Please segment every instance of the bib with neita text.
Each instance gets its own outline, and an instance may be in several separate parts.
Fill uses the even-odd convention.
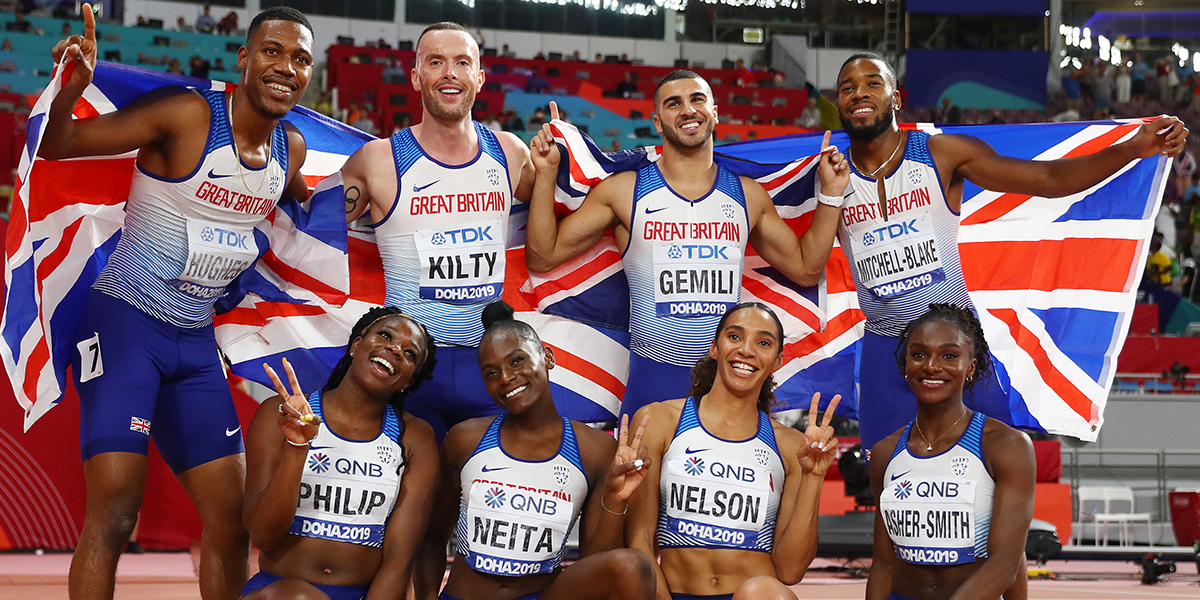
[[[187,247],[188,253],[183,271],[178,277],[168,282],[180,292],[197,298],[208,299],[219,297],[224,294],[225,287],[241,273],[252,265],[259,255],[253,228],[232,226],[227,224],[220,224],[199,219],[187,218]]]
[[[467,537],[465,558],[472,569],[491,574],[513,576],[550,573],[558,566],[555,559],[566,539],[574,519],[572,503],[546,490],[525,489],[486,482],[476,482],[471,487],[465,509],[467,531],[458,533]]]
[[[505,270],[505,241],[502,228],[498,220],[457,225],[450,228],[429,229],[417,231],[414,236],[421,269],[419,286],[421,298],[454,304],[474,304],[500,298]]]
[[[963,479],[900,477],[888,484],[880,497],[880,512],[898,558],[913,564],[936,565],[952,565],[975,561],[975,503],[976,481]]]

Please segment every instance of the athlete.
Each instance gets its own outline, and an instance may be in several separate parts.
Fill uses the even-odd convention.
[[[87,493],[84,529],[72,560],[69,583],[71,598],[112,598],[116,562],[135,524],[145,484],[150,435],[196,506],[203,523],[199,584],[204,599],[236,598],[247,577],[248,534],[241,518],[244,490],[244,448],[237,415],[219,361],[212,325],[213,305],[230,282],[258,258],[254,229],[284,196],[307,198],[307,188],[298,173],[307,149],[300,132],[280,121],[304,94],[312,73],[312,29],[304,15],[290,8],[270,8],[254,17],[238,55],[241,82],[233,93],[168,86],[147,93],[111,114],[75,120],[71,112],[92,79],[97,53],[94,15],[84,4],[85,34],[60,41],[52,51],[56,61],[65,54],[73,66],[51,108],[38,154],[47,160],[138,152],[119,242],[91,289],[73,341],[80,351],[72,360],[73,379],[81,399],[80,437]]]
[[[526,234],[526,261],[530,272],[550,271],[594,246],[610,227],[614,229],[630,288],[630,370],[621,412],[631,414],[647,403],[676,397],[690,386],[690,368],[708,351],[711,332],[724,312],[739,301],[745,252],[748,243],[772,266],[800,285],[815,286],[824,270],[836,232],[838,210],[849,173],[843,156],[834,149],[821,157],[818,203],[810,228],[799,237],[779,216],[768,193],[752,179],[735,175],[713,162],[713,132],[717,122],[717,107],[709,84],[693,71],[675,70],[662,79],[654,94],[656,128],[663,136],[662,156],[657,162],[638,171],[613,174],[594,187],[578,210],[557,222],[553,199],[560,154],[548,124],[530,143],[537,175]]]
[[[918,131],[900,132],[894,117],[901,101],[893,70],[880,56],[863,52],[849,57],[838,75],[838,107],[843,127],[849,137],[850,179],[837,235],[849,260],[861,309],[867,317],[859,373],[882,372],[888,368],[902,328],[935,302],[952,303],[974,310],[967,292],[958,255],[957,236],[964,181],[968,180],[986,190],[1058,198],[1095,186],[1132,161],[1161,153],[1175,157],[1183,148],[1189,130],[1175,117],[1164,117],[1144,126],[1129,140],[1090,155],[1046,161],[1030,161],[998,155],[987,143],[965,135],[931,135]],[[862,442],[866,449],[907,422],[916,408],[913,392],[894,378],[861,377],[859,383],[859,410]],[[969,405],[1003,421],[1011,419],[1006,392],[999,383],[978,388]]]
[[[484,306],[501,296],[505,271],[505,247],[508,230],[508,216],[513,200],[528,200],[533,184],[533,168],[523,142],[513,134],[491,131],[470,117],[475,96],[485,82],[477,42],[464,27],[447,21],[428,26],[418,39],[416,60],[410,76],[413,88],[422,94],[422,122],[385,139],[368,142],[348,159],[342,171],[348,223],[370,211],[386,280],[386,305],[397,306],[425,323],[442,348],[441,367],[433,380],[409,399],[408,410],[431,424],[440,443],[449,427],[466,418],[497,413],[477,375],[476,347],[484,330],[479,319]]]
[[[764,303],[743,303],[730,308],[721,318],[707,353],[693,368],[693,384],[688,398],[648,404],[634,418],[649,421],[645,439],[651,462],[645,481],[631,500],[626,537],[631,547],[656,557],[657,599],[757,600],[797,598],[786,586],[799,582],[816,554],[818,503],[825,473],[835,457],[837,445],[830,422],[841,396],[834,396],[819,426],[818,393],[813,396],[807,429],[802,433],[772,420],[767,414],[774,399],[772,373],[782,365],[783,325]]]
[[[439,495],[416,586],[417,598],[431,600],[437,596],[445,568],[446,541],[453,529],[457,536],[456,554],[441,600],[651,599],[654,595],[654,576],[648,555],[623,547],[623,524],[627,500],[641,482],[651,462],[640,443],[646,424],[643,420],[630,441],[627,417],[622,419],[617,441],[610,435],[560,416],[552,400],[548,376],[555,363],[554,351],[543,345],[531,325],[513,319],[513,309],[501,301],[488,305],[482,316],[487,330],[480,342],[478,364],[490,397],[505,411],[499,415],[466,420],[450,430],[443,444]],[[578,560],[565,569],[561,567],[570,533],[582,517]]]
[[[323,389],[305,399],[290,363],[284,362],[289,389],[269,366],[266,370],[279,395],[262,402],[247,433],[247,499],[243,515],[259,553],[260,571],[242,589],[246,600],[277,598],[328,598],[332,600],[393,599],[406,596],[415,556],[430,514],[438,468],[438,449],[430,426],[404,411],[406,396],[431,377],[436,361],[436,346],[423,326],[394,307],[372,308],[354,326],[345,352]]]
[[[874,531],[874,557],[867,588],[867,600],[944,600],[950,598],[1014,598],[1008,591],[1025,571],[1024,547],[1033,512],[1036,464],[1032,443],[1025,434],[964,405],[964,389],[970,396],[976,384],[991,377],[991,359],[979,320],[971,310],[948,304],[932,304],[926,312],[904,328],[895,356],[905,380],[917,398],[915,419],[874,446],[870,472],[878,506]]]

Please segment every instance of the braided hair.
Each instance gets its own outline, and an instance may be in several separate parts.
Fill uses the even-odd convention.
[[[345,353],[335,366],[321,392],[328,392],[338,387],[348,372],[353,361],[350,348],[355,341],[365,335],[370,326],[379,320],[387,317],[398,316],[414,324],[422,333],[426,356],[415,372],[408,387],[394,393],[388,402],[393,408],[399,418],[399,433],[397,442],[401,450],[401,468],[406,464],[406,454],[403,442],[406,425],[404,420],[405,404],[408,395],[417,390],[422,382],[430,380],[436,364],[436,346],[426,327],[396,307],[374,307],[361,317],[352,328],[346,347]]]
[[[691,371],[692,385],[689,394],[698,405],[702,397],[710,392],[715,381],[717,370],[717,361],[710,356],[706,355],[697,361]],[[758,302],[745,302],[736,305],[727,310],[718,323],[714,337],[714,344],[725,328],[731,315],[741,310],[753,308],[765,311],[775,323],[779,342],[779,352],[783,352],[784,328],[781,321],[772,309],[765,304]],[[776,386],[772,374],[768,375],[761,388],[756,406],[757,410],[764,412],[768,412],[775,399],[774,390]]]
[[[909,336],[917,327],[927,322],[940,321],[953,326],[966,335],[972,346],[972,357],[975,361],[975,372],[973,377],[965,381],[964,388],[969,394],[969,398],[973,398],[973,388],[976,383],[982,382],[992,374],[991,355],[979,319],[972,310],[948,303],[935,303],[929,305],[929,309],[904,327],[895,353],[897,365],[903,377],[906,373],[907,352],[905,351]]]

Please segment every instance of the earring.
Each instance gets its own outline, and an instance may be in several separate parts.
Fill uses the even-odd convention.
[[[971,382],[973,378],[973,375],[968,375],[966,379],[967,382]]]

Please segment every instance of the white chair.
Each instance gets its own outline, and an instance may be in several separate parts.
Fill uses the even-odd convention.
[[[1108,524],[1119,523],[1121,528],[1118,541],[1121,546],[1133,545],[1129,529],[1129,523],[1145,521],[1147,528],[1149,544],[1154,546],[1154,539],[1151,524],[1151,513],[1138,513],[1132,512],[1134,508],[1134,496],[1131,488],[1120,486],[1080,486],[1077,491],[1081,522],[1087,517],[1092,517],[1094,525],[1094,538],[1098,546],[1101,540],[1100,529],[1103,524],[1103,544],[1108,546]],[[1113,503],[1123,503],[1128,505],[1128,512],[1115,512]]]

